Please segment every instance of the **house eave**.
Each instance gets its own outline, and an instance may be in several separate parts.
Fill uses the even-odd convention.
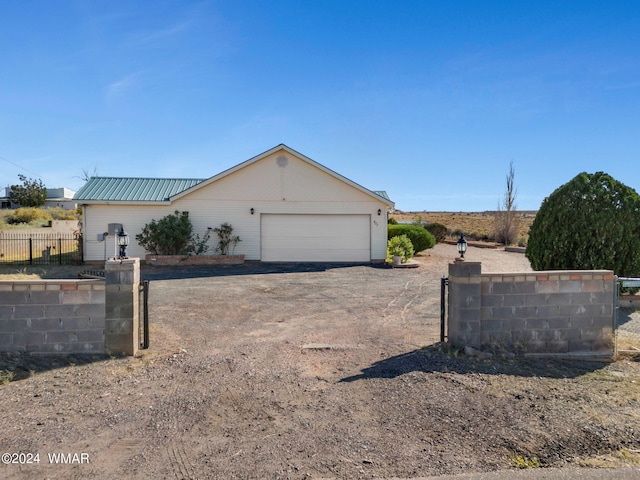
[[[137,205],[135,206],[143,205],[152,206],[165,205],[169,205],[173,204],[171,200],[159,201],[143,201],[121,200],[85,200],[79,199],[75,200],[78,204],[83,205]]]

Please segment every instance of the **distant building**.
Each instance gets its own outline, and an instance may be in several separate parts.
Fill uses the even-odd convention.
[[[77,202],[73,201],[73,196],[75,195],[75,191],[63,187],[61,188],[55,188],[51,189],[47,188],[47,197],[44,206],[47,207],[59,207],[68,210],[75,210],[77,206]],[[14,204],[10,201],[9,197],[11,189],[10,187],[5,187],[0,190],[0,208],[7,209],[18,208],[19,205]]]

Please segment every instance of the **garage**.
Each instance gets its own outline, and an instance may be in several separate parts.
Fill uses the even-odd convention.
[[[367,262],[371,261],[370,228],[370,215],[346,214],[326,215],[316,214],[261,214],[261,261],[286,261],[299,262],[303,261],[316,262],[330,261],[345,262]]]

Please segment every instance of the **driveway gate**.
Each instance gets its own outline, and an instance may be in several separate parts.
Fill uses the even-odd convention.
[[[142,280],[139,285],[139,324],[140,332],[139,338],[141,339],[140,344],[140,349],[145,349],[149,348],[149,312],[148,307],[149,285],[149,280]]]
[[[621,310],[619,300],[625,298],[624,296],[620,296],[622,289],[633,289],[635,290],[640,288],[640,277],[616,277],[615,313],[614,323],[616,338],[621,328],[625,333],[634,335],[640,338],[640,320],[629,315],[628,316],[629,309]],[[638,308],[632,306],[634,302],[630,302],[630,308]]]

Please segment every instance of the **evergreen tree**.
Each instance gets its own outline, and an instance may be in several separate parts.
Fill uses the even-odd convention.
[[[588,174],[583,172],[556,190],[544,200],[532,224],[526,254],[534,270],[577,269],[609,269],[621,276],[640,275],[640,197],[636,191],[602,172]]]

